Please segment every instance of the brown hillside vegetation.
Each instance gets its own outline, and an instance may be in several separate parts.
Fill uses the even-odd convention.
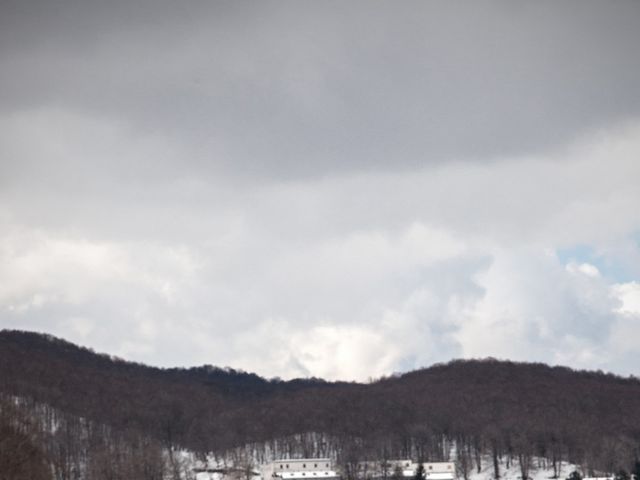
[[[92,438],[94,443],[117,438],[126,445],[141,445],[151,459],[162,448],[187,448],[197,452],[222,452],[250,444],[254,455],[278,454],[308,456],[334,454],[343,462],[366,458],[396,458],[411,457],[424,460],[447,459],[452,444],[457,446],[459,468],[463,475],[477,466],[483,456],[518,458],[525,478],[530,458],[537,456],[547,458],[552,465],[568,460],[591,469],[611,471],[632,469],[638,457],[640,444],[640,380],[539,364],[505,362],[494,360],[455,361],[365,384],[326,382],[318,379],[285,381],[267,380],[253,374],[208,366],[189,369],[158,369],[98,354],[48,335],[5,330],[0,333],[0,390],[7,401],[15,403],[32,415],[66,426],[68,449]],[[33,446],[51,455],[51,446]],[[50,426],[39,426],[45,434]]]

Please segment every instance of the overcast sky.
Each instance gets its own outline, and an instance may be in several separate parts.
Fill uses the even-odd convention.
[[[285,378],[304,376],[364,380],[456,358],[497,357],[640,375],[640,2],[565,2],[191,1],[2,0],[0,12],[0,327],[46,332],[123,358],[163,366],[219,365]]]

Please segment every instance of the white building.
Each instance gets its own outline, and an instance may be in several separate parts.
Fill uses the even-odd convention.
[[[339,478],[334,468],[331,460],[327,458],[314,458],[310,459],[291,459],[277,460],[266,466],[263,470],[263,480],[271,478],[279,478],[283,480],[311,480],[316,479],[335,480]]]
[[[425,478],[428,480],[455,480],[455,464],[452,462],[426,462],[422,463],[425,473]],[[414,474],[420,464],[416,463],[413,467]]]

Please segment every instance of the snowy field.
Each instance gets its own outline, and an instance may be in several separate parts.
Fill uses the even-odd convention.
[[[545,460],[535,458],[532,462],[532,466],[529,473],[530,480],[547,480],[553,478],[554,474],[553,469],[549,462],[545,462]],[[503,460],[500,464],[500,472],[501,480],[521,480],[521,474],[518,462],[513,460],[507,469],[507,462]],[[474,469],[469,475],[469,480],[493,480],[494,476],[493,467],[492,463],[488,459],[483,462],[480,474]],[[559,479],[566,479],[570,473],[577,469],[576,465],[563,462],[559,474]],[[458,478],[463,478],[460,474]]]

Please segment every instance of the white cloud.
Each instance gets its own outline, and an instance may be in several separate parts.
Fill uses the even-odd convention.
[[[640,356],[640,346],[638,340],[638,332],[640,332],[640,283],[636,282],[627,282],[629,283],[616,284],[611,287],[612,295],[619,299],[620,305],[616,310],[617,314],[615,323],[612,325],[611,346],[614,351],[624,354],[633,354],[636,358]],[[636,373],[635,369],[625,366],[631,373]]]
[[[630,265],[640,271],[629,236],[639,230],[640,126],[615,129],[546,156],[470,164],[459,161],[412,171],[355,173],[319,179],[242,184],[199,171],[196,163],[174,172],[171,158],[181,156],[177,144],[146,187],[140,178],[126,177],[126,162],[110,164],[110,156],[132,152],[152,166],[155,154],[163,149],[165,140],[133,139],[126,126],[112,127],[64,115],[61,136],[47,135],[42,124],[56,121],[57,112],[48,113],[45,122],[36,114],[37,146],[27,142],[31,116],[19,119],[13,150],[36,161],[51,147],[62,166],[52,184],[37,168],[28,171],[44,189],[29,188],[28,177],[13,178],[13,190],[1,193],[5,201],[0,238],[0,308],[3,312],[2,327],[45,330],[110,353],[161,365],[219,364],[254,370],[269,376],[312,375],[361,379],[459,357],[492,356],[631,371],[634,367],[626,355],[640,354],[630,338],[637,325],[635,284],[617,285],[594,265],[580,261],[563,266],[553,252],[558,247],[586,242],[612,257],[624,251]],[[105,145],[95,141],[104,134],[109,140],[100,180],[80,172],[72,182],[65,175]],[[62,133],[84,123],[85,140],[78,143]],[[80,195],[77,189],[57,188],[87,179]]]
[[[612,323],[616,320],[617,301],[610,293],[610,286],[598,275],[593,266],[575,265],[562,266],[554,255],[535,250],[505,251],[494,251],[494,260],[490,268],[478,278],[486,293],[473,307],[465,312],[464,320],[457,334],[466,357],[485,356],[489,353],[497,357],[521,360],[532,360],[569,365],[582,368],[602,368],[610,361],[607,341]]]
[[[584,263],[578,264],[574,262],[570,262],[570,263],[566,265],[566,270],[570,273],[576,275],[586,275],[590,277],[599,277],[600,273],[597,267],[588,263]]]
[[[640,315],[640,282],[635,281],[621,284],[617,284],[612,287],[614,294],[620,298],[622,304],[617,311],[623,314],[636,315]]]

